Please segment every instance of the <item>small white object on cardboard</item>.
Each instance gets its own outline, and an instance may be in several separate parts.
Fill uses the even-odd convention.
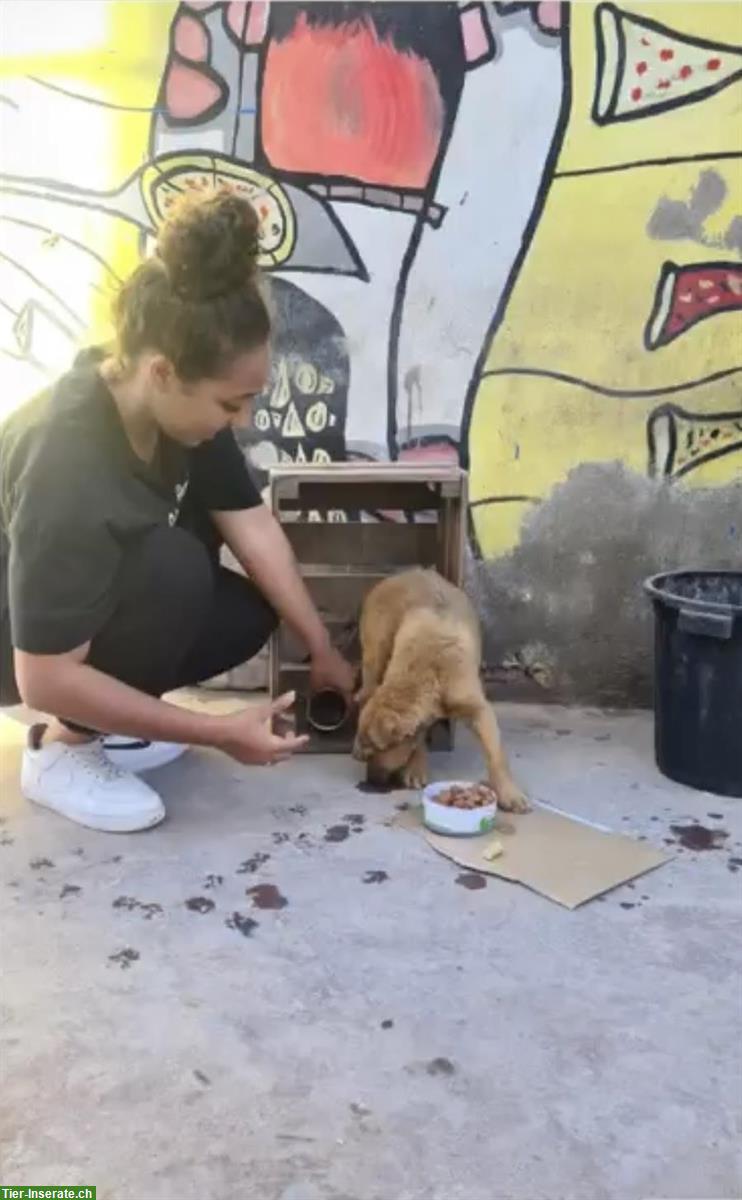
[[[593,898],[664,864],[670,857],[643,842],[601,828],[546,806],[537,806],[527,814],[498,814],[494,831],[475,837],[455,837],[439,835],[423,828],[421,809],[410,809],[401,813],[394,825],[420,832],[435,850],[460,866],[520,883],[569,909],[574,909]],[[494,859],[484,857],[494,835],[502,842],[503,852]]]

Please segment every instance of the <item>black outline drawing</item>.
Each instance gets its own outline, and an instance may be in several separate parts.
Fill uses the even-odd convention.
[[[742,265],[739,261],[723,260],[708,260],[679,265],[668,259],[662,265],[651,310],[644,330],[643,341],[646,350],[653,352],[669,344],[699,324],[712,317],[742,312],[742,296],[738,297],[740,302],[738,306],[720,308],[710,307],[702,311],[682,328],[670,334],[666,328],[667,318],[670,314],[676,281],[678,274],[687,271],[724,270],[737,273],[742,280]],[[668,309],[660,332],[655,332],[655,326],[666,304]],[[668,300],[667,293],[668,280],[672,280],[672,290]]]
[[[705,39],[682,34],[651,18],[620,9],[614,3],[600,3],[595,10],[596,64],[595,92],[591,112],[592,121],[601,126],[653,116],[708,98],[742,77],[742,65],[730,75],[716,80],[708,85],[683,94],[645,104],[639,109],[617,113],[618,100],[627,67],[624,23],[629,22],[675,43],[719,54],[742,55],[742,47],[734,47]],[[607,53],[603,21],[606,16],[614,19],[616,40],[616,66],[612,89],[606,104],[601,104],[601,93],[604,87]]]
[[[658,406],[647,418],[648,473],[651,478],[675,481],[702,465],[742,450],[742,409],[726,412],[697,414],[671,402]],[[717,449],[705,453],[675,469],[675,461],[678,449],[678,419],[696,425],[731,421],[739,426],[739,438]],[[669,440],[664,462],[659,470],[658,458],[657,425],[660,420],[668,417]]]
[[[500,368],[482,372],[481,378],[504,376],[521,376],[551,379],[582,388],[609,398],[624,399],[642,399],[665,396],[702,387],[742,372],[742,364],[719,370],[708,375],[673,385],[647,389],[627,389],[613,388],[597,384],[566,373],[540,368],[522,368],[518,367]]]
[[[742,151],[721,151],[686,155],[679,155],[662,158],[656,158],[611,164],[596,167],[561,170],[555,173],[555,178],[559,179],[608,174],[647,167],[664,166],[697,162],[701,163],[719,161],[739,160],[742,166]]]

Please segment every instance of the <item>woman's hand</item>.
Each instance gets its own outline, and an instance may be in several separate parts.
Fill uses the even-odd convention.
[[[350,703],[352,699],[355,685],[355,673],[352,667],[338,651],[328,644],[323,650],[314,654],[311,659],[310,672],[310,687],[313,693],[325,689],[331,689],[342,693]]]
[[[290,734],[281,735],[273,731],[273,718],[287,713],[295,701],[295,692],[289,692],[272,702],[264,703],[230,716],[220,718],[221,727],[216,744],[223,751],[241,763],[251,765],[271,765],[288,759],[307,744],[309,737]]]

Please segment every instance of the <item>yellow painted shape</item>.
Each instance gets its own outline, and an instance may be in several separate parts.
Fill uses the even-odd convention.
[[[596,5],[580,1],[570,5],[572,78],[572,99],[570,120],[557,167],[558,172],[590,169],[651,159],[742,151],[742,81],[732,82],[713,96],[661,113],[598,126],[591,117],[597,76]],[[739,48],[742,43],[742,7],[734,0],[695,0],[691,2],[617,4],[620,9],[632,14],[649,17],[680,34],[704,39]],[[616,175],[616,186],[621,187],[627,175]]]
[[[660,396],[609,397],[580,386],[543,377],[507,374],[484,376],[477,392],[469,441],[471,511],[480,548],[488,557],[506,552],[518,543],[522,521],[540,499],[545,499],[579,464],[617,462],[642,475],[648,474],[647,420],[660,404],[671,403],[698,415],[742,411],[742,369],[722,380]],[[700,465],[682,477],[682,485],[700,487],[725,484],[742,480],[742,450]],[[485,503],[488,497],[527,496],[534,501]]]
[[[689,240],[660,241],[650,238],[645,229],[660,197],[687,199],[703,170],[715,170],[724,181],[728,192],[717,220],[726,227],[736,213],[742,212],[742,170],[732,170],[726,159],[712,162],[637,168],[618,176],[607,174],[554,181],[542,217],[507,308],[506,317],[493,342],[485,369],[517,366],[555,370],[601,385],[624,389],[645,389],[676,385],[742,363],[742,312],[723,313],[697,324],[668,345],[652,351],[644,349],[644,330],[652,310],[662,264],[668,259],[678,264],[735,259],[730,250],[709,248]]]

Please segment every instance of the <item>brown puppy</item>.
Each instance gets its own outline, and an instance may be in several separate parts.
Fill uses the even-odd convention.
[[[368,765],[369,779],[382,785],[397,774],[405,786],[418,789],[427,781],[425,733],[440,718],[465,720],[479,738],[487,764],[489,781],[503,810],[526,811],[529,803],[512,778],[494,714],[484,694],[480,678],[481,639],[478,620],[465,594],[432,570],[413,569],[387,578],[373,588],[364,601],[360,623],[363,678],[358,700],[360,710],[354,756]]]

